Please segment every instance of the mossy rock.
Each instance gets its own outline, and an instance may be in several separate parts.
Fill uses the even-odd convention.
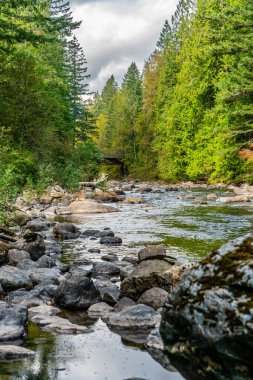
[[[207,379],[209,380],[224,379],[248,380],[253,378],[252,345],[253,337],[253,235],[250,234],[226,244],[203,260],[185,275],[178,286],[170,295],[165,305],[160,331],[165,344],[166,351],[172,363],[183,375],[186,379],[197,380]]]

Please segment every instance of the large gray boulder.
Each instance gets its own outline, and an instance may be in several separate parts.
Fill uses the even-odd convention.
[[[115,285],[114,285],[107,287],[103,287],[99,289],[102,301],[108,303],[108,304],[113,306],[116,305],[119,300],[120,293],[119,288]]]
[[[105,262],[99,262],[94,265],[91,271],[93,277],[103,276],[104,277],[109,277],[118,276],[120,273],[120,269],[115,265],[111,263]]]
[[[155,287],[150,289],[149,289],[142,294],[142,295],[137,302],[137,304],[144,304],[151,307],[156,310],[157,310],[163,307],[168,296],[168,292],[166,290],[159,288]]]
[[[165,257],[166,257],[166,251],[164,247],[160,246],[154,246],[150,245],[142,249],[138,252],[138,258],[139,262],[146,260],[155,259],[161,259]]]
[[[149,289],[156,287],[162,288],[167,291],[171,290],[172,283],[172,279],[170,273],[165,273],[171,268],[171,264],[166,261],[162,260],[152,259],[154,260],[146,260],[141,262],[137,266],[130,275],[130,276],[124,279],[121,284],[121,297],[127,297],[137,301],[144,292]]]
[[[78,227],[71,223],[69,223],[63,222],[65,223],[60,223],[53,228],[53,232],[56,237],[63,240],[66,239],[75,239],[79,237],[81,232],[80,231]]]
[[[32,282],[29,276],[26,272],[19,269],[15,267],[9,266],[5,266],[0,268],[0,283],[2,287],[5,292],[15,290],[22,288],[31,289],[32,287]]]
[[[21,260],[26,259],[30,259],[30,255],[29,252],[21,250],[14,249],[10,249],[8,253],[8,263],[12,265],[15,265],[21,261]]]
[[[126,330],[135,330],[133,331],[148,330],[154,328],[160,321],[160,315],[151,308],[145,305],[134,305],[136,306],[127,307],[122,311],[118,313],[111,313],[106,315],[104,319],[109,327],[115,330],[123,331]]]
[[[33,232],[38,232],[47,230],[51,227],[53,223],[46,220],[47,219],[42,219],[38,218],[36,219],[34,219],[27,223],[26,228],[27,228]]]
[[[57,304],[67,309],[76,310],[83,310],[88,309],[91,305],[100,301],[100,295],[98,290],[95,286],[93,282],[90,278],[84,276],[83,272],[72,272],[67,275],[61,283],[56,291],[55,300]]]
[[[30,253],[30,258],[35,261],[36,261],[42,256],[45,254],[45,244],[44,240],[42,236],[36,233],[32,232],[25,234],[22,239],[18,240],[17,242],[12,245],[12,248],[19,250],[26,251]]]
[[[3,345],[1,346],[0,347],[0,361],[5,361],[21,359],[29,358],[35,356],[35,352],[32,351],[25,348],[13,345]]]
[[[37,268],[30,273],[30,277],[34,286],[35,285],[45,282],[47,282],[47,284],[54,284],[58,285],[61,276],[59,271],[57,269],[45,268]]]
[[[248,235],[225,245],[208,256],[186,274],[180,283],[170,295],[165,305],[160,331],[165,344],[165,349],[172,363],[182,374],[186,379],[197,380],[253,379],[253,371],[252,353],[253,345],[253,235]]]
[[[11,306],[5,302],[0,301],[0,342],[4,342],[23,338],[25,332],[24,327],[27,321],[27,311],[26,307],[19,305]]]
[[[121,245],[122,243],[122,239],[120,237],[106,236],[105,237],[101,237],[100,242],[100,244],[107,245],[111,246],[110,245],[114,246],[114,245],[118,246],[116,245]]]

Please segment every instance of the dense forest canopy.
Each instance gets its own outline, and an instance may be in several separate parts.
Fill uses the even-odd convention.
[[[212,182],[252,181],[253,145],[253,62],[252,58],[253,50],[253,3],[248,0],[180,0],[175,13],[170,21],[166,20],[155,50],[145,63],[144,70],[141,77],[135,64],[131,64],[120,89],[116,84],[113,75],[107,82],[101,96],[96,97],[95,108],[99,133],[99,145],[104,153],[117,155],[126,163],[130,171],[130,175],[141,178],[161,178],[169,181],[188,180],[208,180]]]
[[[53,183],[63,184],[68,187],[73,187],[85,176],[93,177],[97,173],[98,150],[90,137],[94,129],[94,120],[89,110],[83,102],[83,97],[87,92],[87,68],[84,53],[74,34],[80,23],[73,21],[69,3],[61,0],[46,1],[42,0],[34,1],[24,0],[12,1],[8,0],[0,3],[0,58],[1,62],[0,73],[0,168],[1,172],[0,187],[2,197],[14,195],[25,186],[41,188]]]
[[[103,155],[115,156],[125,163],[131,177],[172,181],[187,180],[206,180],[211,182],[252,181],[253,145],[253,40],[252,36],[253,14],[253,2],[248,0],[180,0],[175,13],[170,20],[166,19],[155,49],[145,63],[142,74],[134,62],[129,67],[120,86],[116,82],[113,74],[108,80],[101,94],[95,94],[92,107],[83,101],[89,91],[87,85],[87,62],[82,48],[74,34],[81,24],[73,20],[70,4],[64,0],[8,0],[0,3],[0,163],[1,174],[0,183],[1,202],[14,196],[25,187],[44,189],[48,184],[57,183],[74,189],[80,180],[92,178],[98,174],[99,163]]]

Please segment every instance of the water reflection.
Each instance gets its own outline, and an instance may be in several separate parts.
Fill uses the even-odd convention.
[[[3,364],[0,365],[0,376],[1,380],[60,380],[66,379],[71,380],[118,380],[132,378],[141,378],[147,380],[182,380],[182,377],[177,373],[169,372],[164,369],[149,356],[146,352],[141,349],[139,345],[129,345],[122,341],[120,336],[111,332],[101,320],[96,321],[96,328],[93,333],[75,336],[66,336],[68,335],[54,337],[49,334],[44,332],[33,324],[29,324],[28,335],[25,345],[37,352],[35,359],[18,362]]]

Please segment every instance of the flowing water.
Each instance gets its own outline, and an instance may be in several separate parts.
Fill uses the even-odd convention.
[[[81,239],[65,243],[64,261],[71,264],[77,260],[87,259],[98,260],[102,254],[115,253],[121,258],[125,256],[136,255],[137,251],[146,244],[161,244],[165,245],[169,254],[175,256],[181,262],[188,260],[194,261],[204,256],[211,250],[218,247],[224,242],[251,231],[253,222],[253,209],[252,204],[223,205],[216,202],[210,202],[206,205],[202,205],[197,202],[206,197],[207,192],[201,191],[195,191],[191,193],[196,199],[189,199],[188,192],[182,190],[181,192],[151,193],[142,196],[147,202],[141,205],[116,204],[119,213],[88,215],[78,222],[83,231],[89,228],[102,230],[109,227],[114,231],[116,236],[122,237],[124,243],[119,247],[100,247],[99,240]],[[54,336],[44,332],[31,322],[28,327],[28,334],[23,346],[36,351],[36,358],[20,362],[0,363],[0,380],[9,380],[123,380],[136,378],[143,380],[183,380],[182,376],[175,372],[169,372],[156,363],[146,351],[143,346],[129,341],[110,331],[100,319],[90,319],[86,313],[65,313],[65,316],[73,322],[92,327],[94,332],[83,335],[73,336],[62,335]],[[101,248],[100,255],[88,253],[89,248]],[[130,195],[139,196],[138,192]],[[218,196],[223,194],[217,191]]]

